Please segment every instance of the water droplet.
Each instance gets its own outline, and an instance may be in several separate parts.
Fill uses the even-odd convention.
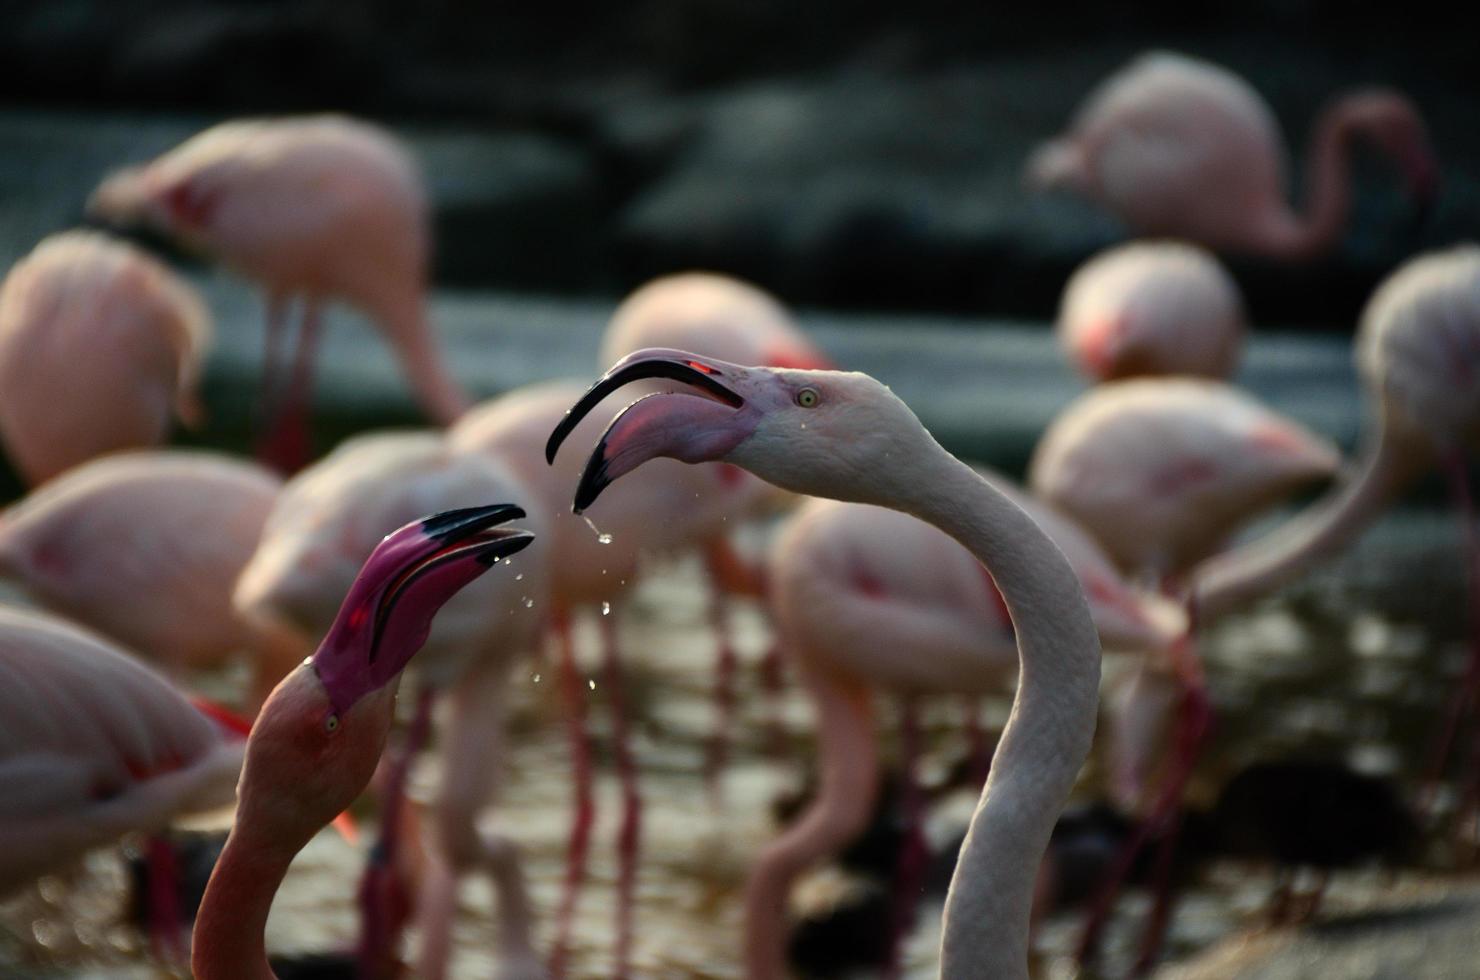
[[[610,614],[611,608],[610,603],[606,601],[601,602],[602,610],[602,615],[605,616]]]
[[[601,532],[596,526],[589,516],[582,515],[582,518],[596,535],[599,543],[604,544],[609,544],[613,538],[610,533]]]
[[[526,608],[533,608],[534,602],[532,598],[526,597],[522,600],[523,604]]]
[[[522,572],[515,575],[515,581],[522,581],[524,576]]]
[[[588,686],[591,691],[593,691],[596,689],[596,685],[594,679],[588,679]]]
[[[600,544],[610,544],[612,539],[611,533],[602,533],[597,536]]]
[[[537,684],[541,682],[543,676],[539,673],[535,673],[532,678],[533,682]]]

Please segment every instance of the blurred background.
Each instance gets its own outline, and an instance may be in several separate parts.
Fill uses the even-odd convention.
[[[1374,286],[1406,257],[1480,234],[1480,6],[1424,2],[1368,6],[1317,0],[997,5],[946,2],[798,4],[776,0],[649,0],[558,3],[90,0],[5,0],[0,45],[0,268],[7,268],[45,235],[82,222],[86,195],[112,169],[152,158],[214,122],[241,115],[342,111],[379,121],[409,142],[429,185],[436,220],[433,320],[460,378],[482,397],[547,377],[591,378],[601,331],[618,299],[660,273],[703,267],[752,280],[798,310],[801,324],[836,361],[887,380],[952,450],[1019,475],[1047,422],[1085,386],[1063,359],[1051,332],[1060,294],[1073,268],[1128,232],[1089,200],[1024,191],[1021,169],[1033,145],[1060,131],[1092,85],[1141,51],[1163,47],[1210,59],[1244,76],[1274,109],[1299,176],[1313,119],[1338,93],[1376,83],[1408,93],[1428,123],[1443,175],[1436,208],[1416,222],[1384,162],[1358,154],[1352,220],[1333,254],[1302,265],[1228,256],[1254,329],[1238,380],[1270,405],[1352,449],[1365,412],[1349,353],[1354,320]],[[1388,776],[1412,767],[1440,696],[1464,663],[1463,583],[1456,532],[1435,478],[1339,562],[1214,632],[1208,655],[1225,719],[1219,735],[1248,758],[1287,747],[1316,748]],[[203,288],[218,326],[205,389],[210,425],[176,440],[239,449],[248,445],[262,342],[262,299],[252,285],[154,241]],[[321,451],[354,431],[420,419],[387,352],[357,313],[334,309],[316,393],[315,438]],[[658,868],[644,920],[653,930],[638,951],[641,976],[729,976],[735,909],[684,897],[700,857]],[[696,678],[648,731],[659,757],[653,834],[679,849],[708,688]],[[541,821],[563,806],[564,786],[539,772],[564,763],[555,745],[529,748],[509,819],[533,838],[532,884],[546,906],[554,899],[560,838]],[[1197,892],[1170,945],[1181,956],[1231,933],[1262,897],[1266,886],[1235,876]],[[47,965],[13,908],[0,950],[0,976],[74,975],[77,965]],[[699,601],[669,580],[649,601],[649,620],[672,625],[671,607]],[[350,934],[348,902],[340,901],[301,943]],[[681,641],[638,686],[704,659]],[[604,922],[592,911],[582,967],[600,976]],[[916,931],[909,964],[929,973],[931,920]],[[672,953],[717,915],[722,935],[684,954]],[[286,901],[310,919],[324,894],[309,887]],[[1356,906],[1385,887],[1372,877],[1346,893]],[[1058,974],[1073,937],[1054,932]],[[343,860],[320,841],[310,861]],[[463,952],[482,941],[470,914]]]

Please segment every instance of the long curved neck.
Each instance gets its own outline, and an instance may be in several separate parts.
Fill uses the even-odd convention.
[[[792,883],[807,868],[842,849],[864,830],[878,790],[878,754],[869,692],[861,687],[847,685],[801,663],[801,674],[818,712],[820,786],[815,799],[799,819],[762,851],[747,882],[745,897],[745,976],[751,980],[775,980],[786,975],[787,905]]]
[[[276,980],[268,963],[265,945],[265,928],[271,904],[295,853],[267,840],[252,840],[249,826],[239,822],[231,832],[207,886],[195,924],[192,942],[192,972],[196,980]]]
[[[421,407],[439,426],[450,426],[473,404],[468,394],[452,374],[426,315],[426,304],[421,298],[404,300],[387,306],[383,313],[388,338],[396,350],[402,371],[410,384]]]
[[[1411,480],[1427,462],[1427,455],[1387,424],[1381,426],[1376,443],[1365,455],[1361,471],[1331,494],[1259,540],[1207,560],[1193,572],[1193,602],[1198,619],[1209,620],[1278,588],[1351,543],[1353,536],[1366,527]]]
[[[926,457],[918,460],[894,506],[936,525],[969,549],[988,570],[1006,602],[1018,639],[1020,675],[1012,710],[995,755],[990,775],[971,822],[946,899],[941,973],[946,978],[1026,977],[1030,907],[1038,868],[1056,820],[1089,751],[1095,725],[1100,671],[1100,644],[1080,584],[1064,555],[1025,512],[931,440]]]
[[[1306,174],[1305,212],[1301,216],[1286,208],[1270,221],[1268,248],[1288,260],[1310,258],[1330,249],[1337,241],[1347,221],[1350,198],[1349,154],[1351,129],[1350,109],[1348,102],[1338,102],[1322,114],[1311,137]]]

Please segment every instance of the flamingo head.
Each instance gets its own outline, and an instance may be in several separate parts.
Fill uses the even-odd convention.
[[[299,846],[352,803],[370,779],[390,728],[399,674],[425,641],[435,613],[447,600],[502,559],[523,549],[534,539],[527,531],[496,526],[525,514],[513,505],[495,505],[450,511],[406,525],[385,538],[366,561],[345,599],[339,614],[316,653],[283,679],[266,701],[251,731],[239,789],[238,826],[251,826],[283,844]]]
[[[591,456],[576,490],[575,509],[578,513],[594,502],[605,487],[651,458],[668,457],[686,462],[729,461],[790,492],[877,504],[903,494],[898,481],[909,481],[914,458],[933,441],[913,413],[883,384],[860,373],[741,366],[677,350],[653,348],[635,352],[617,363],[587,391],[551,434],[545,454],[550,462],[574,427],[610,392],[638,380],[660,379],[678,383],[683,389],[648,394],[627,407],[609,426]],[[881,468],[879,459],[889,459],[893,465]]]
[[[1353,126],[1383,154],[1392,160],[1402,174],[1415,209],[1422,215],[1427,213],[1437,196],[1440,184],[1438,163],[1427,128],[1417,109],[1409,100],[1395,92],[1383,89],[1374,89],[1353,94],[1345,102]]]

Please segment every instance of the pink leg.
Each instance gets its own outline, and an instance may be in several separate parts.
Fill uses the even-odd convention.
[[[780,759],[786,756],[787,741],[780,710],[780,703],[786,689],[785,658],[778,639],[761,659],[759,666],[760,684],[766,704],[765,739],[764,752],[769,758]]]
[[[147,893],[149,927],[151,944],[155,957],[162,962],[179,964],[187,961],[187,950],[181,924],[181,911],[178,894],[180,872],[174,845],[165,836],[150,836],[146,843],[149,874]]]
[[[912,699],[904,698],[901,704],[901,772],[902,786],[901,803],[905,820],[903,845],[898,858],[895,873],[888,953],[884,975],[892,980],[900,975],[900,947],[904,938],[914,926],[917,900],[922,887],[928,852],[923,832],[924,802],[917,771],[920,751],[920,732],[916,708]]]
[[[277,415],[283,384],[282,339],[289,310],[289,299],[280,293],[269,293],[267,300],[264,355],[263,368],[257,408],[260,428],[268,428]]]
[[[728,759],[730,731],[733,723],[735,688],[738,660],[728,634],[728,599],[716,586],[711,592],[709,611],[710,625],[718,643],[715,670],[714,700],[715,704],[714,727],[706,746],[704,766],[704,781],[711,801],[717,808],[723,804],[720,784]]]
[[[360,886],[361,929],[357,954],[360,977],[368,978],[394,977],[399,971],[399,950],[402,931],[412,912],[409,884],[401,879],[398,862],[406,782],[410,767],[429,735],[433,694],[429,688],[419,691],[416,711],[404,744],[389,770],[383,799],[379,838],[370,855]]]
[[[1153,833],[1161,836],[1155,905],[1141,953],[1141,960],[1153,961],[1159,949],[1161,934],[1170,918],[1171,885],[1170,862],[1175,843],[1182,796],[1212,723],[1212,713],[1201,672],[1190,639],[1175,655],[1178,669],[1186,687],[1177,722],[1174,760],[1161,793],[1150,815],[1138,828],[1124,848],[1091,909],[1075,955],[1081,965],[1090,962],[1097,953],[1100,935],[1108,920],[1109,914],[1134,861]]]
[[[1425,782],[1427,788],[1421,800],[1420,811],[1426,817],[1431,817],[1437,788],[1443,777],[1455,739],[1467,714],[1472,710],[1480,683],[1480,564],[1480,549],[1475,532],[1475,511],[1464,455],[1457,452],[1449,458],[1447,465],[1451,494],[1462,521],[1462,537],[1468,587],[1471,653],[1463,679],[1453,693],[1444,711],[1438,734],[1431,749]],[[1460,782],[1462,791],[1474,781],[1476,769],[1468,764]]]
[[[613,750],[623,798],[622,820],[618,835],[618,876],[616,918],[616,950],[613,976],[619,980],[627,978],[632,938],[636,876],[641,840],[641,799],[635,762],[631,749],[627,707],[625,703],[623,676],[618,650],[614,617],[604,615],[601,619],[604,649],[604,678],[612,714]]]
[[[265,464],[289,475],[305,466],[311,457],[308,416],[312,390],[313,366],[321,330],[321,308],[315,300],[306,303],[292,370],[286,388],[268,424],[268,431],[258,447],[258,457]]]
[[[556,915],[555,936],[551,953],[550,975],[555,980],[564,976],[573,920],[581,886],[584,881],[595,809],[592,785],[592,765],[590,744],[586,728],[586,686],[580,678],[575,658],[568,611],[558,609],[552,616],[552,625],[559,647],[559,684],[566,714],[567,733],[571,745],[575,811],[569,839],[561,900]]]

